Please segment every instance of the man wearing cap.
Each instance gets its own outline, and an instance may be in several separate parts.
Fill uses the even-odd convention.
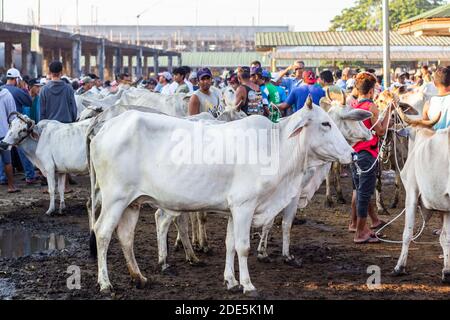
[[[14,99],[12,95],[9,91],[4,89],[0,89],[0,141],[2,141],[6,134],[9,128],[8,119],[9,115],[16,110],[16,105]],[[14,180],[13,171],[11,156],[11,151],[7,149],[8,145],[1,145],[0,152],[0,175],[2,179],[1,184],[5,184],[8,185],[8,193],[14,193],[20,191],[14,185],[13,178]]]
[[[55,61],[50,64],[49,68],[51,79],[46,85],[42,87],[39,96],[40,96],[41,110],[41,120],[56,120],[63,123],[71,123],[76,121],[77,115],[77,110],[73,88],[61,80],[62,67],[62,63],[58,61]]]
[[[95,74],[88,74],[88,75],[92,80],[93,78],[93,85],[90,91],[95,94],[100,94],[103,88],[102,87],[103,84],[100,78]]]
[[[199,89],[198,82],[197,73],[198,72],[194,71],[190,74],[188,81],[192,84],[193,91],[195,91]]]
[[[280,104],[279,107],[281,110],[285,110],[291,107],[293,112],[300,110],[304,105],[309,95],[311,95],[314,104],[320,105],[320,99],[325,96],[324,90],[317,84],[317,80],[313,71],[305,71],[304,74],[304,82],[301,86],[294,89],[289,95],[287,99],[284,103]]]
[[[7,71],[7,81],[6,85],[2,87],[10,92],[13,97],[15,101],[16,106],[16,110],[20,113],[24,113],[24,107],[29,107],[31,110],[32,103],[32,99],[30,95],[22,89],[19,88],[19,83],[22,79],[19,70],[12,68]],[[28,159],[20,147],[17,147],[17,150],[20,160],[25,171],[26,181],[27,184],[32,184],[36,182],[36,177],[34,167],[32,163]]]
[[[20,82],[22,78],[19,71],[14,68],[12,68],[7,71],[7,80],[6,84],[1,88],[7,89],[12,95],[15,101],[16,107],[17,112],[23,113],[23,106],[31,107],[32,103],[32,100],[30,95],[22,89],[18,87]]]
[[[211,113],[215,118],[221,113],[223,109],[222,100],[222,96],[220,90],[216,88],[212,87],[212,75],[211,71],[207,68],[203,68],[198,70],[197,74],[199,82],[199,90],[195,91],[191,97],[189,101],[188,108],[188,114],[193,115],[198,114],[202,112],[207,112]]]
[[[77,95],[81,95],[87,92],[93,88],[94,83],[93,79],[88,76],[86,76],[82,78],[81,81],[82,86],[77,90],[75,94]]]
[[[158,74],[159,78],[159,85],[157,88],[160,93],[164,95],[170,95],[170,83],[172,79],[172,75],[169,72],[165,71],[167,72],[162,72]]]

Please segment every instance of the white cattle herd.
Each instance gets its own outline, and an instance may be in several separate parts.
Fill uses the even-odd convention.
[[[98,283],[102,292],[112,290],[107,267],[107,252],[112,234],[115,229],[132,278],[141,288],[147,281],[137,265],[133,249],[134,233],[142,204],[148,203],[158,209],[155,214],[159,255],[158,260],[164,270],[167,266],[167,234],[171,222],[175,221],[188,260],[193,264],[199,261],[194,252],[188,231],[190,213],[193,223],[193,240],[199,249],[208,250],[206,238],[206,218],[208,213],[222,213],[228,217],[224,278],[229,291],[242,286],[244,294],[256,295],[257,291],[251,281],[247,263],[250,247],[251,227],[262,227],[262,235],[258,250],[258,259],[267,259],[267,237],[276,216],[282,215],[282,256],[287,263],[296,263],[289,251],[291,226],[298,208],[305,208],[325,179],[327,179],[327,199],[330,199],[331,163],[351,164],[354,159],[353,145],[357,142],[371,139],[371,132],[361,122],[373,115],[367,111],[353,109],[346,105],[346,96],[331,97],[329,91],[319,107],[309,98],[301,110],[275,124],[263,116],[247,117],[230,106],[216,119],[208,113],[187,117],[188,96],[183,94],[165,96],[142,89],[128,88],[103,98],[87,95],[77,97],[79,122],[68,124],[45,120],[36,124],[26,116],[16,113],[10,115],[10,128],[3,141],[11,145],[20,145],[27,156],[47,178],[50,203],[47,214],[55,212],[55,189],[57,184],[60,198],[59,213],[64,209],[64,190],[66,174],[91,174],[91,197],[87,203],[92,251],[97,252],[98,264]],[[417,109],[420,114],[430,93],[419,92],[415,94],[400,95],[400,106],[398,93],[389,93],[377,102],[381,109],[388,103],[395,105],[394,112],[400,116],[409,133],[407,159],[400,175],[406,191],[406,215],[402,253],[393,273],[402,274],[405,270],[408,248],[413,236],[415,210],[420,202],[423,208],[447,213],[450,209],[450,157],[449,129],[433,131],[428,128],[439,120],[423,121],[410,119],[404,111]],[[450,282],[450,217],[445,213],[440,241],[444,254],[443,282]],[[238,258],[239,282],[235,276],[235,254]]]

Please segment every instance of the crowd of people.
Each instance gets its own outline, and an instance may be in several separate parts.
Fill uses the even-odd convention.
[[[377,238],[367,224],[367,217],[371,216],[372,228],[378,228],[385,223],[377,217],[371,201],[375,188],[377,166],[373,166],[378,154],[378,138],[384,135],[388,125],[388,117],[378,120],[379,112],[374,100],[377,94],[385,90],[383,78],[372,69],[361,70],[348,68],[341,70],[324,70],[318,74],[306,67],[304,61],[297,61],[286,69],[271,73],[263,68],[260,62],[254,61],[248,66],[239,67],[222,78],[215,78],[209,68],[201,68],[195,71],[186,66],[175,68],[172,73],[167,71],[135,81],[126,73],[118,75],[115,81],[102,81],[96,74],[87,74],[80,79],[72,79],[62,74],[63,67],[61,61],[55,61],[50,64],[47,77],[34,79],[21,75],[18,70],[13,68],[7,71],[5,82],[0,88],[0,142],[8,131],[8,118],[13,111],[25,114],[37,123],[42,120],[55,120],[65,123],[76,122],[77,116],[76,95],[91,93],[105,97],[118,91],[120,87],[139,87],[162,95],[189,94],[188,113],[192,115],[207,111],[216,117],[229,105],[248,115],[263,115],[275,122],[301,109],[310,95],[315,105],[320,105],[320,100],[324,98],[327,89],[333,92],[345,92],[348,98],[346,102],[354,108],[372,112],[373,118],[364,121],[365,126],[374,131],[373,140],[361,142],[352,147],[359,155],[358,164],[361,170],[366,171],[364,175],[357,174],[356,167],[351,168],[354,187],[352,206],[352,219],[348,230],[355,232],[354,243],[376,242]],[[406,72],[397,74],[390,89],[406,90],[434,82],[438,90],[439,101],[435,100],[424,113],[424,117],[436,113],[436,109],[448,108],[450,88],[450,68],[438,68],[434,76],[427,66],[423,66],[419,73],[412,75]],[[21,191],[15,187],[11,153],[10,148],[4,150],[0,148],[1,159],[0,166],[0,183],[7,186],[8,192],[12,193]],[[45,180],[37,177],[35,168],[20,148],[16,146],[15,151],[19,164],[23,167],[26,184],[45,184]],[[433,103],[439,107],[433,107]]]

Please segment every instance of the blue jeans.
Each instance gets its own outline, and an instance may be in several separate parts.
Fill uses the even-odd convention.
[[[25,172],[25,176],[27,180],[31,180],[35,178],[35,170],[34,166],[28,159],[25,155],[23,151],[20,147],[16,147],[21,162]]]
[[[356,190],[356,202],[357,216],[360,218],[367,218],[368,213],[368,209],[371,198],[375,191],[376,182],[377,176],[378,164],[375,164],[372,169],[368,172],[358,175],[355,165],[352,165],[352,177],[354,190]],[[367,151],[362,151],[358,153],[358,165],[362,171],[366,171],[372,166],[376,159]]]
[[[3,161],[0,161],[0,183],[2,183],[7,182],[7,178],[4,170],[4,165]]]

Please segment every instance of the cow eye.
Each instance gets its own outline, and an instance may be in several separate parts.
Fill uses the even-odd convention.
[[[331,128],[331,126],[330,122],[324,122],[323,121],[322,126],[325,126]]]

